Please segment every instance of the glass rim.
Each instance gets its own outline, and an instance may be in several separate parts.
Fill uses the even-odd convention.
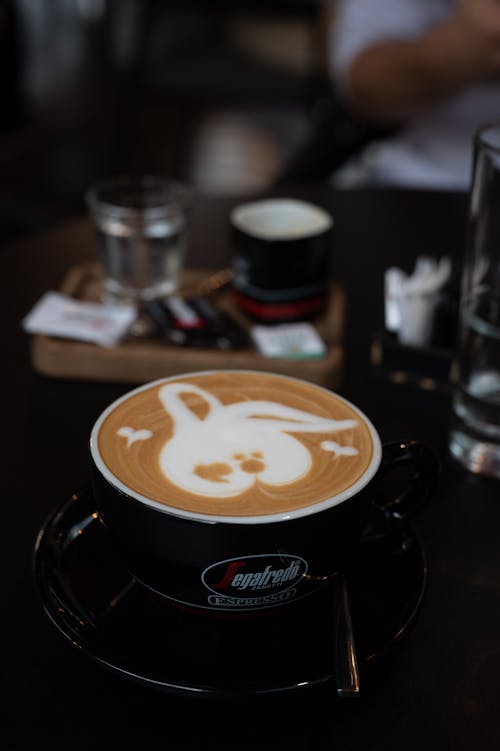
[[[118,218],[127,218],[131,219],[163,217],[189,210],[193,199],[193,189],[182,181],[148,173],[139,175],[120,174],[97,180],[88,187],[84,195],[86,204],[93,214],[105,214]],[[127,191],[144,191],[145,198],[149,189],[153,195],[155,191],[157,198],[150,206],[145,199],[143,205],[127,205],[125,198],[113,200],[113,193],[125,195]]]
[[[474,139],[475,141],[476,148],[485,148],[500,155],[500,121],[493,121],[482,125],[476,130]],[[492,133],[494,131],[497,137],[495,142],[488,140],[488,133]]]

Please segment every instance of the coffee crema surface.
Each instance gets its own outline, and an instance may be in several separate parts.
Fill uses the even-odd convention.
[[[272,374],[241,371],[223,371],[196,374],[155,383],[134,391],[114,405],[104,417],[97,436],[98,453],[109,472],[130,490],[146,498],[176,509],[206,515],[245,517],[281,513],[303,508],[331,498],[347,490],[365,474],[372,460],[375,445],[366,419],[347,402],[327,390],[297,379]]]

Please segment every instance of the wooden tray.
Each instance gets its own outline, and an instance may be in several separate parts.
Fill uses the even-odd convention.
[[[264,357],[253,349],[225,352],[214,349],[188,348],[167,344],[152,338],[141,339],[129,337],[117,346],[106,348],[89,343],[34,334],[31,344],[31,356],[34,369],[41,374],[53,377],[139,384],[164,377],[193,371],[228,368],[270,371],[302,378],[332,388],[338,384],[343,360],[341,341],[344,318],[344,292],[337,283],[332,281],[330,299],[325,315],[314,324],[327,346],[327,353],[321,359],[309,360],[272,358]],[[59,291],[80,300],[95,301],[100,300],[100,266],[95,262],[77,266],[69,271]],[[237,318],[249,329],[251,323],[237,309],[233,302],[230,290],[218,292],[217,303]],[[195,286],[211,275],[209,270],[191,270],[184,273],[180,293]]]

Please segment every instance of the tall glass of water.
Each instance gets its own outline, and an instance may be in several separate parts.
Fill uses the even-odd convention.
[[[463,270],[459,318],[459,339],[457,357],[458,379],[453,398],[453,414],[449,446],[451,454],[471,471],[500,478],[500,123],[486,126],[479,130],[475,139],[473,174],[470,195],[468,235]]]
[[[134,306],[139,312],[141,303],[164,297],[175,292],[179,285],[185,256],[189,214],[191,206],[192,194],[189,187],[181,183],[159,177],[146,175],[137,177],[123,176],[112,177],[96,183],[90,187],[86,194],[87,205],[97,233],[99,259],[102,266],[103,302],[108,304]]]

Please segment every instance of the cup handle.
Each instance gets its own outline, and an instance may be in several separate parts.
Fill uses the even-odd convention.
[[[415,440],[408,440],[384,444],[382,448],[382,461],[373,482],[372,513],[370,520],[363,534],[363,539],[377,537],[388,532],[394,525],[409,518],[426,503],[436,490],[441,472],[441,463],[435,451],[430,446]],[[405,470],[405,481],[402,487],[393,491],[384,489],[384,484],[396,479],[399,470]],[[409,479],[406,473],[410,470]]]

